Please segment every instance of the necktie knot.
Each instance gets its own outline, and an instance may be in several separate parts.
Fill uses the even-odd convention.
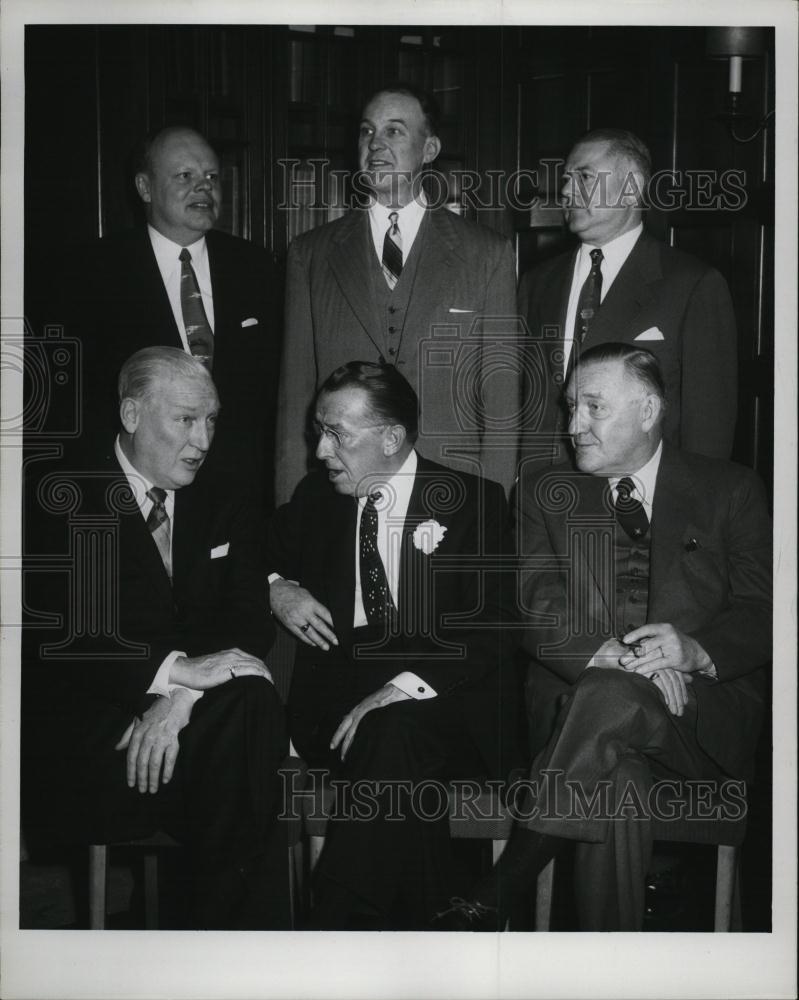
[[[398,211],[393,211],[389,214],[390,230],[392,236],[396,236],[398,233]]]
[[[156,506],[164,507],[166,496],[166,489],[154,486],[147,490],[146,495],[152,502]]]
[[[598,248],[596,248],[590,251],[590,254],[592,269],[594,271],[598,270],[604,257],[602,250]]]
[[[190,263],[192,259],[190,251],[186,248],[182,248],[179,255],[179,260],[183,263]]]

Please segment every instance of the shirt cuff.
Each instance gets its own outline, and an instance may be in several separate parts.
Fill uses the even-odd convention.
[[[709,666],[699,671],[701,675],[708,677],[714,680],[718,680],[718,676],[715,664],[711,661]]]
[[[171,666],[178,657],[188,655],[182,651],[172,651],[164,660],[159,668],[147,693],[168,698],[173,690],[182,689],[188,691],[194,703],[203,696],[203,691],[189,688],[179,685],[169,683],[169,677]]]
[[[415,700],[426,700],[432,698],[437,697],[437,693],[435,689],[424,681],[417,675],[408,671],[404,671],[395,677],[389,682],[411,698]]]

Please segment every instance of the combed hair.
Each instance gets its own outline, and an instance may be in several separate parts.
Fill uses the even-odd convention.
[[[589,364],[621,360],[624,364],[625,374],[639,382],[649,392],[659,397],[664,411],[667,404],[665,383],[659,361],[651,351],[625,343],[613,342],[597,345],[580,354],[579,365],[583,367]]]
[[[125,361],[120,371],[118,382],[119,402],[127,398],[142,400],[149,396],[153,385],[159,377],[171,379],[180,377],[207,381],[213,384],[210,374],[204,364],[197,358],[178,348],[166,346],[152,346],[137,351]]]
[[[423,113],[426,128],[429,136],[438,136],[441,118],[440,105],[433,94],[409,82],[398,80],[389,83],[374,90],[370,95],[365,103],[364,108],[379,95],[384,93],[399,94],[411,97],[417,100]]]
[[[389,424],[401,424],[405,429],[409,443],[414,443],[418,435],[418,398],[412,387],[394,365],[378,364],[360,361],[352,361],[338,368],[330,374],[318,391],[317,399],[323,394],[349,388],[360,388],[366,393],[370,412],[377,421]]]
[[[598,141],[608,143],[610,155],[626,160],[632,167],[643,175],[643,187],[645,192],[650,180],[652,167],[651,154],[646,144],[636,135],[628,130],[611,128],[598,128],[590,131],[581,136],[575,145]]]

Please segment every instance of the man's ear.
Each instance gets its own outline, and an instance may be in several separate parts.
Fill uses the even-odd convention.
[[[662,401],[655,393],[650,393],[646,395],[642,404],[642,429],[647,432],[651,430],[656,425],[660,418],[662,411]]]
[[[126,433],[133,434],[137,428],[140,415],[140,402],[128,396],[121,401],[119,410],[121,423]]]
[[[401,424],[389,425],[384,431],[383,442],[383,452],[386,457],[391,456],[396,454],[402,447],[405,442],[407,434],[406,429]]]
[[[425,141],[423,156],[423,163],[426,164],[435,160],[441,149],[441,143],[438,137],[434,135],[430,135]]]
[[[138,193],[142,201],[146,203],[151,203],[150,178],[146,173],[140,172],[135,175],[135,185]]]

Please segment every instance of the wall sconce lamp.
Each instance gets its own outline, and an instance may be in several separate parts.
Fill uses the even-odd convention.
[[[741,101],[743,66],[743,59],[761,57],[766,51],[765,29],[756,27],[731,26],[707,28],[707,53],[710,57],[717,58],[721,57],[729,59],[728,107],[726,111],[716,117],[727,124],[730,135],[736,142],[745,143],[753,141],[766,127],[775,112],[771,110],[758,122],[753,132],[745,138],[736,133],[736,125],[748,120],[752,120],[754,116],[744,113],[741,109]]]

